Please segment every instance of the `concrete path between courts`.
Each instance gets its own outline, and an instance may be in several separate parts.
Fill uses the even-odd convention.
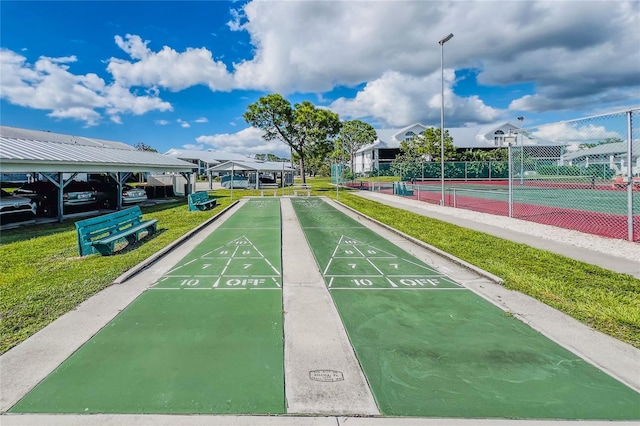
[[[288,413],[363,415],[377,415],[379,412],[366,380],[358,362],[341,320],[309,248],[289,199],[283,198],[281,202],[282,219],[283,298],[285,346],[285,376]]]

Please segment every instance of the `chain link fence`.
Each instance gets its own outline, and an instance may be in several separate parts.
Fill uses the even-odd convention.
[[[522,129],[506,137],[507,161],[445,162],[444,180],[438,162],[383,164],[367,178],[352,183],[357,187],[416,199],[427,202],[526,220],[613,238],[640,242],[640,115],[639,109]]]

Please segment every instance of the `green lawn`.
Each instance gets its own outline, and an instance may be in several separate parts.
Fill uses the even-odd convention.
[[[118,255],[117,259],[95,255],[83,258],[78,257],[74,224],[70,221],[59,224],[3,231],[0,240],[0,352],[5,352],[110,284],[118,276],[208,219],[231,203],[230,191],[216,190],[219,206],[211,211],[187,213],[186,200],[176,204],[160,205],[143,209],[146,218],[158,218],[158,235]],[[403,232],[448,252],[504,279],[504,286],[533,296],[601,331],[640,348],[640,280],[540,250],[362,199],[342,190],[339,195],[340,201]],[[336,191],[326,179],[308,179],[313,185],[315,194],[336,198]],[[252,191],[233,190],[233,198],[252,195]]]

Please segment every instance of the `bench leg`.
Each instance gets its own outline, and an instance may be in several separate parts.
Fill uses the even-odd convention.
[[[111,244],[96,244],[93,246],[101,255],[106,256],[110,255],[113,253],[114,249],[114,243],[109,243]]]

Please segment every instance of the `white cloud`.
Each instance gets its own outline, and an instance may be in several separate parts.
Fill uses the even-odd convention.
[[[401,127],[418,122],[427,123],[437,121],[440,116],[441,106],[441,82],[440,73],[434,73],[426,77],[416,77],[396,72],[386,72],[378,79],[371,81],[352,99],[339,98],[330,105],[331,109],[341,115],[350,118],[363,118],[370,117],[386,127]],[[451,126],[461,125],[470,121],[483,123],[495,121],[500,115],[501,111],[487,106],[477,97],[462,98],[454,95],[451,88],[454,83],[455,77],[453,70],[446,70],[445,77],[445,115],[455,117],[456,122],[446,121]]]
[[[248,127],[236,133],[229,133],[213,135],[203,135],[196,138],[197,142],[208,146],[208,149],[225,152],[242,154],[247,155],[261,153],[273,153],[280,156],[289,156],[290,150],[288,146],[283,142],[277,140],[269,141],[262,139],[263,131],[253,127]]]
[[[209,120],[205,117],[201,117],[199,118],[193,121],[196,123],[207,123]]]
[[[191,144],[186,144],[182,146],[182,147],[187,150],[204,150],[205,148],[205,146],[201,144],[197,145]]]
[[[232,87],[232,78],[223,62],[213,60],[212,53],[204,48],[187,48],[182,54],[165,45],[160,51],[155,52],[148,48],[149,41],[142,41],[140,36],[127,34],[124,39],[120,36],[115,37],[116,44],[135,61],[131,61],[115,58],[110,59],[107,69],[113,76],[116,82],[125,86],[160,87],[176,92],[192,86],[201,85],[207,86],[213,91],[229,91]]]
[[[156,119],[155,124],[163,126],[170,124],[169,121],[162,119],[161,120],[157,120]]]
[[[640,2],[628,0],[611,2],[590,2],[588,8],[579,2],[389,2],[250,2],[243,7],[229,25],[231,29],[248,32],[256,50],[253,58],[235,65],[236,87],[286,93],[327,91],[338,85],[352,86],[366,82],[371,86],[390,71],[420,79],[439,71],[441,50],[437,40],[451,32],[456,35],[444,48],[447,68],[473,68],[479,70],[478,81],[488,86],[508,86],[514,84],[531,84],[536,93],[513,101],[509,109],[541,112],[575,108],[588,109],[603,103],[620,105],[636,99],[640,91],[639,54],[637,31],[640,26]],[[488,117],[484,100],[468,98],[466,111],[478,116],[468,121],[484,121]],[[398,106],[398,99],[367,99],[366,109],[381,110],[385,103]],[[398,122],[399,111],[395,109],[385,117],[384,122]],[[360,99],[352,99],[354,104],[364,104],[365,98],[359,93]],[[427,111],[426,116],[434,115],[434,111]],[[474,105],[481,109],[473,112]]]
[[[426,42],[433,27],[423,23],[438,21],[433,18],[433,11],[438,7],[436,2],[258,2],[249,2],[244,6],[243,13],[230,28],[248,31],[257,50],[253,59],[236,64],[235,78],[238,87],[254,88],[284,92],[320,92],[329,90],[336,85],[354,85],[376,78],[389,69],[414,74],[430,70],[425,64],[437,60],[437,56],[429,57],[429,52],[437,53],[436,44],[429,49]]]
[[[128,88],[115,84],[107,85],[97,74],[76,75],[70,72],[70,64],[76,61],[74,56],[55,58],[41,57],[33,64],[27,63],[26,58],[10,50],[0,48],[0,66],[2,70],[0,74],[0,96],[13,104],[31,108],[52,111],[49,115],[56,118],[68,118],[83,121],[88,125],[97,125],[104,110],[112,121],[120,122],[120,114],[132,113],[138,115],[153,110],[166,111],[171,110],[171,105],[152,95],[137,96],[130,92]]]
[[[595,124],[594,122],[582,121],[574,122],[564,122],[556,123],[535,129],[532,133],[535,137],[548,140],[571,143],[579,143],[599,141],[609,138],[624,138],[621,134],[615,131],[607,129],[607,126]]]
[[[70,107],[72,108],[61,109],[57,109],[48,114],[51,117],[62,119],[70,118],[86,122],[88,126],[89,125],[95,125],[99,121],[100,115],[95,111],[89,108],[79,107]]]
[[[179,123],[182,128],[190,128],[190,124],[187,122],[181,119],[176,119],[177,123]]]
[[[383,125],[400,126],[418,122],[429,124],[440,121],[440,47],[437,41],[450,32],[456,35],[444,48],[447,73],[445,82],[447,124],[456,125],[494,121],[518,111],[542,112],[564,110],[586,111],[637,102],[640,91],[639,55],[637,30],[640,26],[640,2],[631,0],[589,3],[589,8],[576,1],[479,2],[353,1],[248,2],[232,12],[231,31],[245,31],[251,39],[253,57],[238,63],[224,63],[222,53],[197,46],[178,49],[170,46],[153,47],[154,40],[146,40],[138,34],[114,35],[114,43],[122,50],[122,57],[105,58],[107,75],[92,73],[77,75],[71,71],[78,58],[72,55],[54,58],[44,56],[29,64],[24,56],[6,49],[1,50],[0,96],[13,104],[48,111],[52,117],[76,119],[96,126],[105,115],[118,124],[126,114],[140,115],[150,111],[172,111],[172,105],[161,98],[162,90],[176,92],[195,86],[207,86],[211,91],[256,90],[284,93],[316,93],[321,100],[337,87],[365,87],[352,97],[336,99],[330,106],[337,112],[352,118],[370,118]],[[486,91],[454,96],[452,90],[460,93],[453,80],[453,70],[478,69],[477,79]],[[489,88],[503,88],[512,85],[526,85],[521,94],[513,92],[508,99],[493,100]],[[504,111],[493,105],[509,105]]]

